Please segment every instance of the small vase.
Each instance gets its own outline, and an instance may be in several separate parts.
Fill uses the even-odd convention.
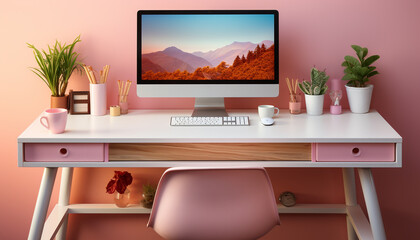
[[[127,101],[128,95],[119,95],[118,97],[120,109],[120,113],[123,114],[127,114],[128,112],[128,99]]]
[[[292,114],[299,114],[301,111],[301,95],[299,94],[289,94],[289,112]]]
[[[114,194],[114,201],[117,207],[123,208],[128,206],[130,199],[130,192],[127,188],[126,191],[122,194],[121,194],[116,191]]]
[[[68,109],[68,96],[66,95],[64,96],[51,96],[51,100],[50,104],[51,108],[61,108]]]

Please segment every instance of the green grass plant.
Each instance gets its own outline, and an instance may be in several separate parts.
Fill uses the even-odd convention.
[[[77,43],[81,41],[79,35],[71,44],[67,45],[56,41],[53,46],[48,46],[48,51],[42,50],[38,50],[34,45],[27,43],[28,47],[32,49],[37,63],[40,68],[30,68],[37,76],[41,78],[51,91],[51,96],[64,96],[65,94],[69,79],[74,70],[78,69],[82,65],[77,60],[79,54],[74,51],[74,48]]]

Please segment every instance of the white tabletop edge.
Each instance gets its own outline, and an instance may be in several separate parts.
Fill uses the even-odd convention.
[[[284,139],[266,139],[262,138],[256,139],[237,139],[233,138],[221,139],[200,138],[184,139],[164,139],[159,138],[153,139],[143,139],[139,138],[135,139],[106,139],[94,138],[90,139],[86,138],[41,138],[43,139],[35,138],[19,138],[17,143],[401,143],[403,139],[393,138],[353,138],[355,139],[345,138],[323,139],[318,138],[292,139],[294,138]]]
[[[401,164],[394,162],[323,162],[301,161],[112,161],[108,162],[23,162],[22,167],[96,167],[104,168],[111,167],[120,168],[127,167],[160,168],[179,167],[216,166],[229,166],[233,167],[238,166],[274,168],[278,167],[295,168],[302,168],[300,167],[309,168],[392,168],[401,167]]]
[[[51,134],[39,124],[39,116],[18,138],[18,143],[188,143],[192,142],[197,143],[248,143],[252,142],[271,143],[380,143],[402,143],[402,138],[382,117],[379,113],[373,110],[366,114],[354,114],[347,111],[340,115],[333,115],[326,113],[320,116],[310,116],[306,114],[292,115],[285,110],[280,110],[280,117],[276,118],[273,126],[266,127],[260,124],[256,110],[239,109],[235,111],[228,111],[231,116],[246,115],[250,117],[251,126],[193,127],[174,127],[169,125],[170,116],[190,115],[190,111],[186,110],[130,110],[129,114],[117,117],[106,116],[74,115],[69,115],[65,134]]]

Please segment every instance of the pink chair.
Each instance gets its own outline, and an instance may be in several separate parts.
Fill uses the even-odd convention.
[[[147,226],[153,228],[158,234],[166,239],[177,240],[186,240],[190,239],[197,240],[221,240],[256,239],[267,233],[275,226],[280,224],[278,211],[270,179],[264,168],[169,168],[162,176],[159,183],[149,221]]]

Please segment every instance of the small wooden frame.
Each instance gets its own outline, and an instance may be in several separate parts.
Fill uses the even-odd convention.
[[[90,114],[90,95],[89,91],[76,91],[70,90],[69,95],[70,101],[70,114]]]

